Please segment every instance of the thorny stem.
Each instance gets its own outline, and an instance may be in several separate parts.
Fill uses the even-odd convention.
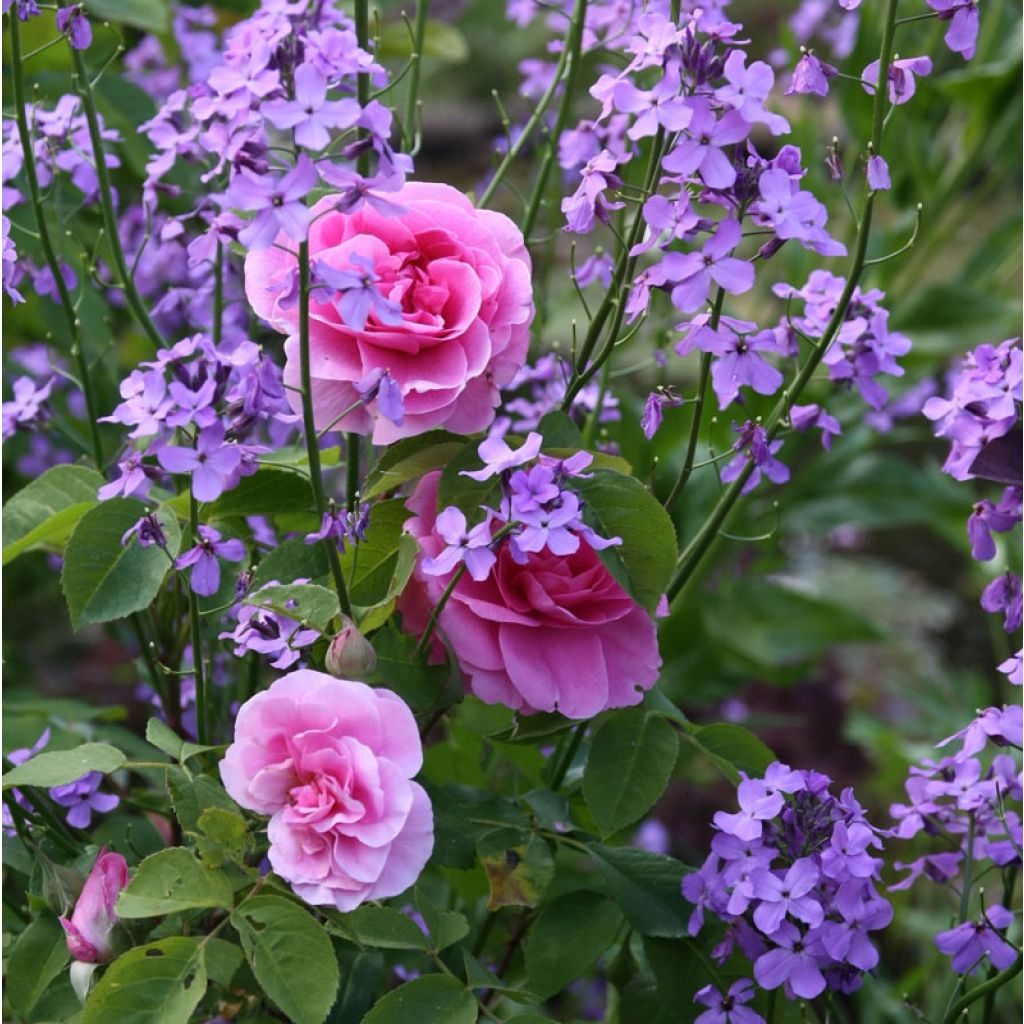
[[[769,443],[781,429],[791,408],[806,387],[843,323],[848,307],[865,266],[867,245],[870,234],[875,194],[869,192],[865,199],[862,215],[858,226],[854,252],[845,287],[822,337],[789,388],[783,393],[766,421],[765,428]],[[681,554],[676,571],[667,589],[667,595],[670,601],[678,595],[710,548],[739,498],[754,468],[752,460],[748,460],[737,478],[726,490],[700,529]],[[871,146],[873,152],[880,153],[888,92],[888,72],[892,57],[895,20],[900,0],[889,0],[879,59],[879,87],[875,90]]]
[[[304,436],[305,436],[311,483],[317,515],[322,520],[326,507],[318,438],[315,425],[311,385],[309,319],[310,265],[308,239],[299,244],[298,260],[299,268],[299,329],[300,375]],[[352,609],[337,550],[330,537],[326,537],[322,542],[328,561],[341,608],[345,615],[352,617]]]
[[[21,51],[20,28],[16,11],[13,7],[8,15],[12,58],[12,80],[17,122],[30,198],[38,229],[39,241],[58,293],[68,328],[72,354],[76,359],[81,388],[86,405],[89,432],[93,458],[98,469],[102,470],[104,459],[98,421],[98,412],[90,378],[88,360],[81,341],[78,317],[51,240],[44,213],[36,166],[32,139],[27,117]]]
[[[110,252],[118,278],[118,282],[125,295],[126,302],[141,327],[156,348],[165,347],[166,343],[153,322],[138,292],[128,268],[121,241],[113,203],[113,193],[105,156],[92,84],[81,51],[69,46],[74,66],[73,82],[81,99],[87,122],[98,182],[99,199]],[[58,8],[66,7],[65,0],[58,0]]]

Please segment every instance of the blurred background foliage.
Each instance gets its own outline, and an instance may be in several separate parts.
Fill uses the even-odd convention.
[[[763,485],[744,505],[660,628],[666,691],[695,722],[741,722],[789,764],[826,771],[840,787],[853,784],[877,823],[886,823],[889,804],[901,798],[908,765],[971,719],[975,708],[1006,699],[994,666],[1010,653],[1006,636],[977,603],[985,582],[1020,559],[1019,537],[1001,538],[997,561],[981,565],[970,559],[964,526],[972,504],[988,486],[953,482],[939,471],[946,449],[920,414],[898,421],[884,434],[868,425],[860,398],[821,382],[812,396],[840,418],[845,432],[827,455],[810,435],[788,439],[783,455],[794,479],[781,489]],[[930,54],[936,64],[911,103],[897,109],[886,138],[894,189],[880,200],[869,256],[883,256],[907,242],[921,203],[921,228],[910,251],[868,270],[863,286],[885,290],[894,328],[912,337],[905,377],[889,382],[896,397],[931,379],[941,391],[949,364],[972,346],[1018,334],[1021,310],[1021,37],[1017,4],[983,3],[978,54],[968,65],[944,48],[937,20],[905,26],[897,42],[900,55]],[[53,565],[39,553],[20,560],[4,574],[5,749],[32,743],[48,718],[60,722],[50,746],[72,745],[86,730],[133,752],[134,730],[147,716],[133,695],[138,680],[126,644],[96,628],[71,635]],[[423,124],[416,176],[480,190],[502,132],[501,107],[515,125],[532,107],[517,94],[519,61],[540,54],[547,38],[540,23],[520,32],[503,19],[499,0],[436,0],[423,70]],[[680,359],[670,351],[677,337],[669,303],[660,296],[649,318],[616,363],[609,385],[620,402],[621,420],[601,429],[601,443],[615,445],[663,498],[680,467],[691,412],[670,408],[654,442],[645,441],[638,422],[644,397],[659,382],[693,393],[697,358]],[[924,884],[896,896],[896,922],[884,935],[880,977],[866,984],[867,1020],[905,1019],[902,996],[933,1016],[949,993],[933,983],[940,961],[931,938],[950,920],[944,892]],[[840,186],[830,180],[823,158],[834,135],[842,155],[856,153],[868,133],[871,100],[856,83],[840,80],[826,100],[795,96],[774,105],[790,119],[816,194],[829,205],[831,233],[849,243],[854,227]],[[666,826],[672,853],[693,865],[705,855],[713,811],[732,802],[732,790],[705,756],[684,744],[670,788],[654,813]],[[550,204],[537,222],[539,315],[533,354],[570,348],[573,323],[587,316],[569,280],[570,248],[557,208]],[[511,778],[488,776],[477,717],[489,712],[470,701],[453,719],[451,741],[428,752],[432,775],[438,781],[528,787],[539,770],[537,750],[505,744]],[[101,406],[110,411],[119,377],[148,351],[127,318],[86,289],[80,312],[89,353],[105,365]],[[148,143],[134,128],[154,111],[150,97],[120,76],[114,64],[98,84],[102,114],[123,135],[118,183],[130,196],[148,157]],[[772,326],[785,310],[769,288],[776,280],[801,285],[816,259],[788,245],[761,267],[756,290],[728,304],[725,312]],[[746,27],[753,55],[793,63],[798,48],[788,24],[795,3],[736,0],[729,12]],[[5,311],[4,350],[46,338],[64,344],[58,307],[26,290],[27,304]],[[99,243],[99,220],[59,187],[51,200],[70,231],[61,255],[75,266]],[[720,491],[714,467],[698,471],[674,512],[683,537],[691,535]],[[52,100],[68,89],[65,48],[56,46],[33,60],[36,96]],[[378,26],[394,67],[409,49],[399,0],[387,0]],[[876,3],[866,0],[856,49],[842,69],[856,76],[877,52]],[[162,2],[150,0],[126,39],[130,46],[144,28],[158,30],[169,54],[175,52]],[[159,845],[159,836],[114,814],[104,827],[144,852]],[[701,457],[727,449],[733,436],[731,416],[706,424]],[[9,495],[25,482],[15,469],[21,438],[5,445],[4,484]],[[46,17],[24,26],[26,50],[50,38]],[[511,184],[528,187],[537,150],[522,157]],[[844,168],[855,204],[864,170],[849,157]],[[82,429],[60,408],[55,420],[73,446]],[[521,211],[514,187],[501,191],[499,202],[514,219]],[[239,0],[215,5],[225,23],[249,8]],[[911,844],[890,843],[890,854],[912,860]],[[597,105],[582,94],[576,112],[589,117]],[[780,143],[760,134],[755,140],[766,156]],[[768,402],[751,396],[749,415],[768,412]],[[599,62],[590,59],[580,81],[596,79]],[[669,352],[663,369],[650,356],[656,347]],[[20,206],[11,217],[22,224],[31,211]],[[116,40],[101,30],[98,51]],[[87,3],[96,14],[114,0]]]

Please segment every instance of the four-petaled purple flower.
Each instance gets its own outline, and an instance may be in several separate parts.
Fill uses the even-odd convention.
[[[986,909],[978,919],[965,922],[952,929],[939,933],[936,937],[936,944],[941,952],[952,958],[952,968],[957,974],[970,975],[987,962],[999,970],[1007,969],[1017,958],[1017,951],[1001,933],[1013,923],[1014,913],[1007,908],[997,904]]]
[[[764,1024],[764,1018],[745,1004],[752,1002],[757,990],[750,979],[740,979],[732,984],[724,996],[714,985],[708,985],[699,990],[693,1000],[709,1008],[696,1017],[694,1024]]]
[[[176,558],[174,567],[181,570],[191,567],[190,585],[193,592],[202,596],[211,596],[219,590],[221,570],[218,559],[222,558],[229,561],[238,562],[243,560],[246,555],[245,545],[240,539],[234,538],[223,540],[220,532],[211,526],[202,525],[198,527],[199,541],[196,545]]]
[[[364,331],[369,314],[373,313],[379,323],[392,326],[402,323],[403,315],[401,306],[383,295],[377,285],[381,279],[371,259],[355,252],[349,259],[349,263],[355,270],[338,269],[321,259],[314,264],[314,277],[341,295],[334,305],[345,324],[357,331]]]
[[[75,828],[86,829],[90,827],[93,813],[108,813],[117,807],[120,802],[119,797],[113,794],[100,793],[98,790],[103,780],[103,775],[97,771],[87,773],[71,783],[51,788],[49,792],[50,797],[59,805],[68,809],[67,818],[68,824]]]
[[[86,50],[91,44],[93,35],[91,25],[80,3],[58,9],[56,16],[56,26],[58,30],[67,36],[73,49]]]
[[[293,167],[279,177],[270,172],[258,174],[243,165],[233,179],[227,193],[228,204],[246,211],[257,211],[256,216],[238,233],[239,241],[252,250],[265,249],[272,245],[281,231],[294,242],[303,242],[312,215],[305,201],[318,182],[317,169],[305,154],[301,154]]]
[[[263,104],[262,113],[278,129],[294,129],[294,140],[299,145],[312,150],[321,150],[330,143],[330,128],[350,128],[357,122],[362,109],[356,100],[349,98],[333,101],[327,101],[327,78],[310,63],[302,63],[294,72],[295,100],[272,100]]]
[[[422,560],[421,569],[427,574],[440,576],[447,575],[460,563],[464,564],[471,577],[478,582],[487,579],[497,558],[491,547],[492,537],[490,513],[483,522],[469,529],[464,513],[456,507],[448,506],[436,518],[436,530],[448,545],[435,556]]]

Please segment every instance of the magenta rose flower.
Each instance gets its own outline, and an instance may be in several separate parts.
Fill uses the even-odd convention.
[[[439,622],[472,692],[486,703],[499,703],[523,712],[558,711],[569,718],[586,719],[606,709],[637,704],[657,679],[661,664],[654,622],[609,573],[594,550],[584,541],[572,555],[553,555],[547,547],[528,555],[525,565],[514,561],[508,545],[501,545],[491,574],[481,582],[464,573],[440,615]],[[406,523],[406,530],[418,539],[422,559],[436,557],[446,544],[435,528],[439,472],[425,475],[407,505],[415,516]],[[419,565],[399,604],[405,630],[421,635],[452,574],[434,576],[423,573]],[[435,641],[435,656],[443,649]]]
[[[462,193],[447,185],[413,182],[388,197],[399,207],[390,217],[367,203],[351,214],[336,210],[337,197],[326,196],[313,207],[308,242],[315,286],[310,302],[310,351],[314,415],[317,429],[324,429],[353,407],[337,424],[338,429],[372,434],[374,444],[383,444],[440,427],[462,434],[482,430],[492,421],[501,386],[508,383],[525,359],[533,310],[529,257],[520,231],[504,214],[476,209]],[[287,336],[285,381],[292,389],[299,386],[298,309],[294,244],[282,238],[283,245],[249,253],[245,262],[246,292],[254,311]],[[402,415],[360,400],[385,371],[400,391]],[[296,412],[300,407],[299,392],[287,391]]]
[[[62,917],[60,922],[65,932],[68,949],[74,959],[86,963],[102,963],[111,960],[114,954],[111,937],[116,921],[115,904],[120,891],[128,885],[128,867],[125,858],[120,854],[108,851],[104,848],[100,852],[83,887],[70,918]]]
[[[290,672],[241,706],[235,724],[235,737],[219,767],[228,794],[244,808],[269,816],[270,865],[305,902],[350,911],[366,900],[387,898],[401,893],[417,880],[434,846],[431,803],[422,787],[411,779],[422,765],[422,748],[416,722],[409,708],[394,692],[308,670]]]

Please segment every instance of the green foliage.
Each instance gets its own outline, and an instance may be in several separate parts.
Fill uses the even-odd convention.
[[[487,833],[477,842],[477,853],[487,877],[489,886],[488,910],[493,911],[505,906],[536,906],[543,896],[554,875],[554,860],[548,843],[537,835],[510,828],[502,828]]]
[[[86,743],[69,750],[53,751],[43,751],[22,764],[14,767],[2,775],[3,790],[16,786],[27,786],[52,787],[69,783],[92,771],[109,774],[121,767],[126,761],[125,755],[114,747],[101,743]]]
[[[588,807],[603,836],[607,837],[642,817],[656,802],[667,786],[678,752],[678,741],[674,728],[664,719],[637,708],[613,712],[599,727],[591,742],[583,778],[583,793]]]
[[[545,998],[555,994],[594,965],[603,952],[615,941],[623,922],[622,913],[612,901],[595,892],[579,891],[561,896],[543,907],[530,930],[525,949],[525,963],[530,990]]]
[[[201,939],[186,937],[169,937],[134,948],[123,954],[109,966],[89,996],[82,1012],[81,1024],[109,1024],[113,1021],[123,1024],[188,1024],[194,1010],[206,991],[208,980]]]
[[[77,524],[67,543],[61,581],[69,609],[72,626],[76,631],[84,625],[114,621],[146,608],[156,597],[179,549],[181,536],[176,518],[166,507],[155,512],[167,538],[167,550],[155,545],[145,548],[133,537],[127,545],[121,545],[122,537],[148,510],[137,500],[116,498],[104,502],[88,511]]]
[[[364,500],[373,499],[394,489],[411,480],[415,480],[429,472],[443,467],[456,455],[466,447],[466,439],[442,430],[436,430],[402,440],[384,450],[367,477],[363,491]]]
[[[168,793],[173,811],[182,829],[187,833],[196,833],[199,829],[199,820],[204,811],[212,807],[232,812],[237,812],[237,806],[231,799],[220,784],[207,775],[193,775],[182,768],[170,767],[166,773]]]
[[[687,914],[680,887],[686,868],[678,861],[670,857],[630,847],[611,847],[592,842],[589,847],[602,877],[608,894],[618,905],[633,928],[642,935],[662,937],[678,937],[685,934]]]
[[[426,951],[431,947],[428,938],[414,921],[406,915],[392,908],[384,906],[364,905],[349,913],[332,917],[328,926],[330,931],[340,935],[362,947],[385,949],[412,949]]]
[[[149,718],[146,727],[146,741],[181,763],[197,755],[215,748],[189,742],[182,739],[164,722],[157,718]]]
[[[317,580],[322,577],[326,577],[330,570],[322,544],[308,545],[301,539],[290,539],[282,542],[280,546],[269,552],[260,562],[254,571],[251,589],[253,591],[272,581],[287,585],[298,579]]]
[[[293,902],[276,896],[259,895],[246,900],[233,912],[231,920],[239,935],[246,958],[257,980],[274,1003],[294,1024],[322,1024],[336,997],[340,981],[338,966],[329,937],[321,925],[306,911]]]
[[[365,541],[347,549],[341,559],[342,568],[353,604],[366,608],[385,603],[400,594],[411,575],[418,550],[416,539],[402,533],[403,523],[411,517],[402,499],[379,502],[372,506]]]
[[[158,0],[84,0],[86,9],[95,18],[129,26],[145,32],[161,33],[168,28],[168,11],[166,6]]]
[[[95,470],[79,465],[57,465],[26,485],[3,505],[1,530],[3,539],[2,565],[7,564],[22,553],[44,545],[61,547],[84,514],[97,504],[96,491],[106,481]]]
[[[207,518],[214,519],[243,516],[269,516],[310,513],[314,507],[312,490],[308,477],[297,471],[264,466],[256,473],[241,480],[238,485],[225,493],[206,508]]]
[[[67,965],[70,958],[65,933],[56,917],[45,912],[31,922],[18,937],[7,960],[5,993],[12,1007],[19,1016],[28,1019],[37,1002]]]
[[[332,633],[331,623],[340,615],[340,604],[336,593],[320,585],[307,583],[264,587],[256,592],[251,592],[244,598],[244,603],[276,612],[324,634]]]
[[[434,974],[407,982],[387,994],[377,1002],[364,1019],[364,1024],[477,1024],[477,1004],[473,995],[462,987],[455,978]]]
[[[134,876],[118,898],[116,910],[119,917],[124,919],[145,918],[196,909],[229,908],[233,905],[233,894],[230,882],[224,874],[203,866],[188,850],[180,847],[172,847],[149,856],[142,861]]]

